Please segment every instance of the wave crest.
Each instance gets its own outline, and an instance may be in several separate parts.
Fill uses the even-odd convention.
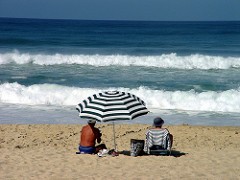
[[[91,95],[102,91],[117,90],[122,91],[126,91],[134,94],[138,96],[145,101],[146,104],[149,109],[157,109],[161,110],[168,109],[176,110],[197,111],[236,112],[240,112],[240,89],[233,89],[221,92],[217,92],[211,91],[198,93],[192,90],[190,91],[175,91],[153,90],[146,87],[140,87],[136,89],[122,88],[112,88],[100,89],[86,88],[70,87],[53,84],[42,84],[27,86],[21,85],[17,83],[5,83],[0,85],[0,103],[11,103],[15,104],[36,105],[70,106],[75,106],[84,99]]]
[[[179,56],[175,53],[158,55],[159,56],[141,56],[119,55],[95,55],[73,54],[72,55],[58,54],[51,55],[45,54],[39,54],[21,53],[16,51],[9,53],[0,53],[0,64],[6,64],[10,63],[23,64],[31,63],[41,65],[47,65],[70,64],[75,64],[97,66],[133,66],[154,67],[163,68],[186,69],[219,69],[240,68],[240,57],[233,57],[211,56],[207,55],[195,54],[187,56]]]

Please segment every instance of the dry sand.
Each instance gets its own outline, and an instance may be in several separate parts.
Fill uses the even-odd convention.
[[[130,139],[144,139],[144,134],[149,125],[115,125],[116,135],[116,140],[118,151],[125,153],[118,156],[99,157],[96,155],[82,155],[76,154],[80,132],[82,125],[0,125],[0,179],[52,179],[56,180],[63,179],[145,179],[223,179],[229,180],[240,179],[240,127],[210,127],[182,125],[180,126],[166,126],[174,136],[173,152],[172,156],[143,156],[133,157],[129,156],[130,144]],[[103,142],[107,145],[109,149],[113,148],[113,133],[111,124],[96,125],[101,129],[103,136]]]

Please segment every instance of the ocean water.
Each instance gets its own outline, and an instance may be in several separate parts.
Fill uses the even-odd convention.
[[[118,122],[121,123],[144,123],[151,124],[154,116],[162,116],[168,124],[227,125],[240,126],[240,22],[158,22],[136,21],[98,21],[64,20],[20,19],[6,18],[0,18],[0,123],[85,123],[85,120],[80,119],[75,108],[77,104],[90,95],[103,91],[112,90],[126,91],[135,94],[145,101],[150,113],[146,116],[130,121]]]

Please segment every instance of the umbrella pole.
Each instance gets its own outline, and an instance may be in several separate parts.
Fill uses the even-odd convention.
[[[114,142],[114,150],[116,150],[116,146],[115,133],[115,124],[113,120],[113,136],[114,140],[113,138]]]

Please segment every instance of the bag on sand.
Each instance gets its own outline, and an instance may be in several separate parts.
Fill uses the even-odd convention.
[[[144,153],[143,148],[144,150],[144,140],[131,139],[130,142],[131,151],[130,149],[130,155],[135,157],[138,156],[143,155]]]

